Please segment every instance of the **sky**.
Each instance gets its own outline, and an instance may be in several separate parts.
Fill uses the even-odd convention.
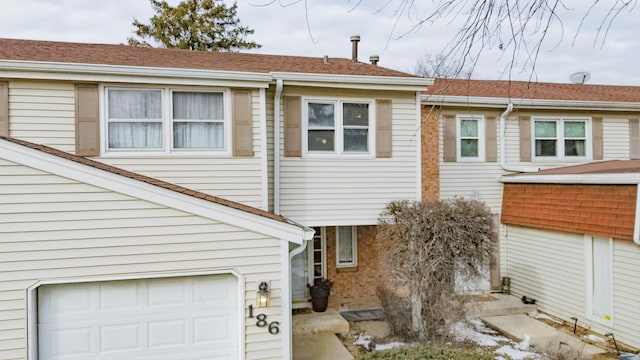
[[[416,18],[426,14],[439,0],[417,0],[410,14],[405,13],[401,18],[394,17],[394,10],[403,0],[275,0],[238,0],[238,17],[243,25],[256,30],[249,39],[261,44],[263,48],[250,52],[285,55],[351,58],[351,35],[360,35],[359,61],[368,61],[371,54],[381,56],[378,65],[414,74],[418,60],[428,53],[433,56],[443,52],[451,42],[463,22],[461,16],[450,16],[412,30]],[[534,69],[521,57],[509,71],[510,46],[499,49],[499,43],[486,44],[473,72],[473,78],[505,80],[509,79],[567,83],[571,74],[582,71],[590,72],[589,84],[640,85],[640,68],[636,59],[640,58],[640,24],[634,17],[640,14],[633,0],[630,7],[620,12],[607,31],[597,29],[610,14],[606,11],[617,0],[604,0],[585,17],[588,11],[586,0],[564,0],[558,10],[563,25],[556,21],[549,29],[547,40],[541,48]],[[154,14],[148,0],[0,0],[0,37],[9,38],[116,44],[125,43],[133,34],[133,18],[145,23]],[[177,4],[180,0],[167,0],[171,4]],[[605,42],[597,41],[606,33]]]

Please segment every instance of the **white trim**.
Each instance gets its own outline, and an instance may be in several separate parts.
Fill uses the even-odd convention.
[[[505,183],[530,183],[549,184],[553,183],[564,184],[602,184],[635,185],[640,183],[640,173],[606,173],[602,174],[547,174],[505,175],[500,178],[500,182]]]
[[[614,327],[614,298],[613,294],[614,290],[613,281],[613,239],[604,237],[585,234],[584,238],[585,250],[585,314],[586,318],[599,324],[610,327]],[[608,239],[609,249],[609,262],[611,266],[609,270],[611,288],[610,299],[610,320],[602,319],[593,314],[593,242],[594,238]]]
[[[33,149],[6,141],[0,140],[0,153],[5,159],[71,179],[169,207],[232,225],[258,233],[300,244],[308,235],[308,228],[292,223],[287,223],[194,197],[174,191],[149,184],[78,163]]]
[[[124,82],[132,82],[130,77],[140,77],[145,78],[147,83],[154,79],[163,79],[163,83],[167,83],[167,78],[177,78],[185,80],[196,80],[201,79],[243,82],[244,86],[248,86],[247,82],[253,82],[256,87],[268,87],[268,83],[273,79],[269,73],[258,73],[243,71],[204,70],[198,69],[139,66],[97,64],[70,63],[39,61],[13,60],[0,60],[0,73],[9,73],[19,78],[58,79],[100,81],[106,81],[109,76],[117,82],[121,82],[123,78],[128,79]],[[173,79],[168,83],[177,84]],[[96,75],[101,76],[97,80]]]
[[[486,146],[485,127],[485,119],[484,115],[472,115],[458,114],[456,117],[456,154],[457,162],[485,162],[485,150]],[[478,132],[477,136],[478,140],[478,156],[474,157],[463,157],[461,153],[462,151],[462,138],[461,133],[462,127],[460,122],[465,120],[477,121],[478,127]]]
[[[230,88],[204,88],[200,87],[194,88],[152,85],[148,86],[134,86],[122,85],[112,86],[107,84],[100,88],[104,91],[102,95],[100,104],[101,110],[101,142],[102,155],[117,157],[146,156],[156,157],[165,155],[196,156],[231,157],[232,139],[232,121],[231,117],[232,109],[232,94]],[[122,90],[159,91],[161,98],[161,118],[153,122],[160,122],[162,126],[162,147],[151,149],[139,148],[109,149],[108,145],[109,139],[108,125],[110,121],[108,114],[108,91],[115,91]],[[175,148],[173,138],[173,126],[176,121],[173,117],[173,92],[194,92],[222,94],[223,98],[223,117],[222,121],[223,129],[224,146],[220,149]],[[123,121],[119,119],[113,122]]]
[[[268,174],[268,143],[266,105],[266,89],[259,89],[259,108],[260,130],[260,147],[261,163],[262,209],[268,212],[269,208],[269,181]]]
[[[318,86],[345,87],[363,89],[402,90],[411,91],[426,91],[428,86],[434,84],[434,79],[415,77],[385,76],[351,75],[322,74],[310,73],[272,72],[271,75],[275,78],[281,79],[287,82],[287,85],[296,86]]]
[[[420,101],[424,104],[443,106],[462,106],[495,107],[502,108],[506,106],[511,102],[514,106],[522,108],[539,109],[556,109],[579,110],[589,111],[593,110],[630,111],[635,111],[640,109],[640,102],[618,102],[596,101],[558,100],[532,99],[517,99],[485,97],[429,95],[423,94]]]
[[[376,132],[377,126],[376,111],[376,103],[374,99],[347,98],[339,97],[302,97],[301,101],[302,105],[302,136],[302,158],[329,158],[352,159],[375,159],[376,149]],[[309,151],[308,146],[309,116],[309,103],[325,104],[334,106],[334,151]],[[367,104],[369,120],[367,129],[368,141],[368,152],[352,152],[344,150],[344,127],[343,106],[345,103],[352,104]]]
[[[280,176],[281,146],[281,104],[283,84],[282,79],[277,79],[275,88],[273,110],[274,108],[273,119],[274,124],[273,157],[274,155],[273,164],[274,168],[273,177],[273,194],[274,208],[273,210],[275,214],[280,214]]]
[[[532,162],[547,162],[552,161],[575,162],[588,162],[592,160],[593,145],[592,128],[592,117],[586,117],[541,116],[540,116],[531,117],[530,125],[531,143],[531,152]],[[536,121],[545,122],[556,122],[556,156],[536,156],[536,146],[535,125]],[[568,156],[564,155],[565,149],[565,141],[564,128],[565,122],[585,122],[585,156]]]
[[[336,226],[335,230],[335,234],[336,264],[336,268],[349,268],[358,266],[358,260],[357,249],[358,243],[357,230],[357,226],[347,226],[351,228],[351,238],[352,256],[353,260],[351,262],[347,262],[341,263],[339,258],[340,240],[340,227],[348,227],[346,226]]]
[[[282,240],[280,245],[281,285],[281,315],[280,333],[281,339],[282,359],[292,359],[292,342],[291,331],[292,327],[291,290],[291,260],[289,254],[289,243]]]
[[[233,276],[237,279],[238,313],[239,326],[237,339],[239,355],[241,360],[245,358],[246,346],[246,330],[245,315],[246,311],[245,286],[246,278],[232,267],[231,269],[225,269],[194,271],[181,271],[171,272],[116,275],[93,277],[79,277],[38,280],[26,288],[26,304],[27,314],[26,318],[27,326],[27,358],[31,360],[38,360],[38,345],[37,316],[38,312],[37,291],[38,287],[45,285],[87,283],[129,280],[138,280],[177,277],[204,276],[229,274]]]

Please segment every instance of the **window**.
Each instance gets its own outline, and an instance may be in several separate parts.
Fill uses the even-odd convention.
[[[371,122],[372,102],[308,100],[306,104],[306,114],[307,120],[306,137],[307,153],[358,154],[371,154]]]
[[[484,161],[484,122],[482,117],[472,116],[462,116],[457,119],[458,123],[457,125],[458,159],[460,161]]]
[[[167,152],[173,150],[198,150],[221,151],[226,149],[226,136],[224,92],[173,91],[169,89],[122,89],[108,88],[106,112],[107,122],[107,151],[133,150],[160,151]]]
[[[588,124],[588,120],[577,119],[549,118],[551,119],[534,119],[533,124],[534,142],[533,144],[535,157],[540,158],[568,159],[575,158],[586,158],[589,144],[587,140]]]
[[[357,266],[357,227],[353,226],[338,226],[336,229],[336,267],[353,267]]]

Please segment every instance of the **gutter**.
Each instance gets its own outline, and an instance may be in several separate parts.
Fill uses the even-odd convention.
[[[537,167],[509,166],[507,163],[506,156],[506,121],[509,115],[513,110],[513,103],[509,102],[505,111],[501,114],[500,119],[499,127],[500,135],[500,165],[503,170],[511,172],[537,172],[541,169]]]
[[[281,105],[280,107],[283,84],[283,80],[279,78],[280,79],[276,79],[276,86],[274,98],[274,172],[273,177],[274,175],[274,213],[280,215],[280,137],[280,119]]]

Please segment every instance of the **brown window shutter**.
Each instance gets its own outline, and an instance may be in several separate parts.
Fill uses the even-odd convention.
[[[100,154],[99,139],[99,103],[98,88],[97,84],[76,84],[75,110],[76,138],[76,155],[83,156],[97,156]]]
[[[381,158],[392,158],[392,100],[377,100],[376,104],[377,112],[376,116],[377,126],[377,144],[376,157]]]
[[[0,136],[9,137],[9,104],[8,85],[8,81],[0,81]]]
[[[603,117],[592,117],[592,140],[593,156],[593,160],[603,160],[604,156],[603,155]]]
[[[302,137],[301,128],[301,97],[297,96],[284,96],[284,157],[301,157],[301,135]],[[275,121],[279,121],[279,114],[275,114]]]
[[[233,90],[232,133],[232,138],[233,156],[253,156],[253,145],[252,122],[251,91],[247,90]]]
[[[630,149],[630,159],[640,159],[640,119],[636,118],[629,119]]]
[[[444,162],[457,162],[457,154],[456,121],[456,117],[453,115],[443,115],[444,126],[443,145],[443,158]]]
[[[519,116],[520,146],[520,162],[531,162],[531,120],[530,116]]]
[[[485,118],[485,161],[490,162],[497,162],[497,118],[494,116],[490,116]]]

